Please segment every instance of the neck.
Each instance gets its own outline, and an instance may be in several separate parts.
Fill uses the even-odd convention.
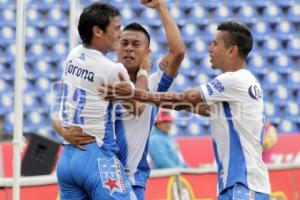
[[[134,72],[130,71],[127,70],[129,74],[129,76],[132,82],[135,83],[136,81],[137,71],[132,71]]]
[[[105,55],[106,55],[107,51],[108,52],[107,48],[106,48],[102,45],[98,45],[94,42],[92,40],[91,44],[87,45],[88,44],[84,44],[85,47],[90,49],[94,49],[98,51],[99,51]]]
[[[234,72],[246,67],[246,62],[243,60],[232,60],[234,61],[227,65],[229,66],[225,68],[227,69],[224,69],[224,72]]]

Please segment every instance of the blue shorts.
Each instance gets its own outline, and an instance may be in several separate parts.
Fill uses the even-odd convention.
[[[137,200],[144,200],[145,198],[145,188],[141,186],[137,185],[133,185],[132,187],[136,196]]]
[[[256,192],[252,191],[242,184],[241,184],[238,183],[233,186],[226,189],[218,196],[218,200],[269,200],[269,195],[264,193]]]
[[[72,145],[65,145],[64,149],[57,166],[57,174],[61,200],[109,200],[113,199],[128,200],[135,200],[136,197],[122,165],[113,152],[99,148],[95,142],[84,146],[86,147],[86,151],[83,151]]]

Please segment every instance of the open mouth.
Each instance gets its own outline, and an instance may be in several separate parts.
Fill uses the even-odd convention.
[[[127,61],[130,61],[134,59],[132,56],[124,56],[123,59]]]

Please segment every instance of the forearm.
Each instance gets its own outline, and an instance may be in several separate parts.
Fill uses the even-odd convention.
[[[134,99],[144,102],[148,103],[152,103],[159,106],[162,104],[170,103],[183,102],[184,98],[183,93],[167,92],[151,92],[143,90],[138,89],[136,88],[134,92]]]
[[[52,120],[52,125],[56,132],[62,137],[64,137],[64,128],[60,120],[55,118],[55,119]]]
[[[184,42],[183,41],[181,37],[180,31],[176,23],[171,17],[169,13],[168,9],[165,3],[158,5],[157,11],[159,12],[159,13],[164,29],[166,33],[166,37],[168,42],[169,50],[171,52],[177,54],[184,54],[185,48]]]

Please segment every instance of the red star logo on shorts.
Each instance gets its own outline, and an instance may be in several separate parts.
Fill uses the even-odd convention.
[[[109,188],[111,192],[112,191],[116,188],[120,188],[119,187],[117,183],[117,179],[111,179],[108,175],[108,179],[105,183],[105,186],[106,184]]]

